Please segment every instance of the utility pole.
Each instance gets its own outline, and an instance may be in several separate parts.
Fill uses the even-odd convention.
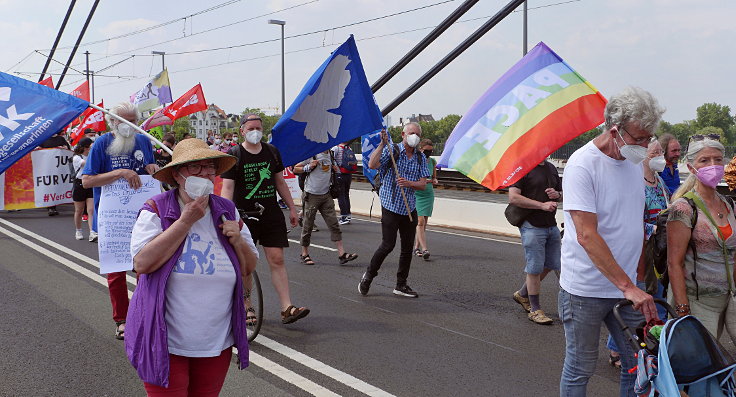
[[[166,69],[165,68],[165,52],[161,51],[151,51],[151,54],[156,55],[161,55],[162,57],[162,70]]]
[[[95,101],[94,79],[94,71],[89,71],[88,69],[87,73],[91,76],[91,88],[90,86],[91,92],[91,98],[93,104]]]
[[[281,27],[281,61],[282,65],[281,69],[282,75],[282,105],[281,114],[283,115],[285,112],[285,56],[284,37],[284,33],[285,21],[281,20],[269,20],[268,23],[282,26]]]
[[[89,51],[85,51],[86,61],[86,69],[85,71],[86,75],[86,79],[89,86],[90,79],[89,70],[89,55],[90,55]]]
[[[527,22],[527,0],[525,0],[523,6],[523,55],[527,54]]]

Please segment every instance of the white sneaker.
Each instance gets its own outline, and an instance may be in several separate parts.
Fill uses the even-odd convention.
[[[75,235],[75,239],[78,240],[83,240],[84,238],[82,230],[76,230]]]
[[[89,242],[96,242],[98,238],[98,233],[93,231],[91,231],[89,237]]]

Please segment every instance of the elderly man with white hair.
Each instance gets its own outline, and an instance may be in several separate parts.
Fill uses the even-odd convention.
[[[648,144],[654,139],[654,133],[664,111],[651,94],[639,88],[628,87],[620,94],[611,97],[604,112],[605,124],[603,133],[575,152],[568,161],[563,176],[563,196],[564,221],[568,229],[562,241],[560,287],[558,311],[565,330],[566,350],[560,385],[560,396],[585,396],[588,381],[595,371],[599,348],[601,323],[605,324],[621,352],[620,396],[634,396],[635,374],[629,374],[628,369],[636,365],[633,352],[613,314],[614,305],[623,298],[633,302],[633,306],[626,306],[619,312],[628,326],[637,326],[643,320],[657,318],[656,309],[652,296],[636,286],[637,268],[644,238],[644,177],[640,163],[645,159]]]
[[[140,175],[148,175],[158,170],[153,154],[152,146],[148,138],[143,135],[137,133],[133,127],[107,115],[106,120],[112,132],[100,136],[92,147],[82,174],[82,183],[85,188],[94,187],[94,216],[93,231],[90,235],[89,242],[97,241],[97,213],[99,205],[101,186],[110,184],[121,178],[127,181],[131,189],[138,189],[141,185]],[[107,275],[110,296],[113,312],[113,319],[116,324],[116,339],[123,339],[125,323],[129,303],[125,272],[115,272]],[[113,107],[109,112],[136,124],[138,120],[138,111],[134,104],[123,102]]]

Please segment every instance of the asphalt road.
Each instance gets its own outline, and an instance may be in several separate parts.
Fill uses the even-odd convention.
[[[361,256],[346,266],[338,265],[336,252],[316,246],[334,247],[319,215],[317,232],[312,235],[314,267],[299,264],[299,247],[295,242],[285,251],[293,303],[311,307],[311,315],[290,326],[280,325],[278,304],[265,261],[259,262],[258,269],[264,286],[265,320],[262,332],[251,347],[252,365],[242,372],[231,366],[222,396],[368,396],[556,396],[564,351],[564,336],[556,311],[557,281],[553,276],[543,282],[542,307],[556,320],[553,326],[539,326],[527,320],[526,314],[510,297],[523,281],[523,252],[518,240],[450,230],[432,229],[429,233],[431,261],[414,260],[408,284],[421,295],[418,299],[393,297],[398,250],[390,254],[366,297],[359,295],[356,285],[380,239],[380,226],[375,219],[359,218],[342,228],[346,249]],[[98,273],[96,244],[74,240],[71,206],[59,206],[61,216],[48,217],[44,209],[0,213],[0,340],[0,396],[145,396],[142,385],[124,355],[123,343],[113,338],[114,327],[105,280]],[[607,353],[601,347],[597,371],[589,386],[589,396],[617,396],[618,375],[607,363]],[[300,228],[290,232],[290,239],[297,241]]]

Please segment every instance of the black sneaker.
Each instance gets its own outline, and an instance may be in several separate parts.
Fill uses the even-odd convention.
[[[401,286],[397,286],[393,291],[394,294],[398,296],[408,297],[413,298],[417,298],[418,294],[414,291],[407,285],[403,285]]]
[[[358,286],[358,290],[361,294],[365,296],[368,292],[372,281],[371,277],[370,279],[366,271],[363,275],[361,280]]]

